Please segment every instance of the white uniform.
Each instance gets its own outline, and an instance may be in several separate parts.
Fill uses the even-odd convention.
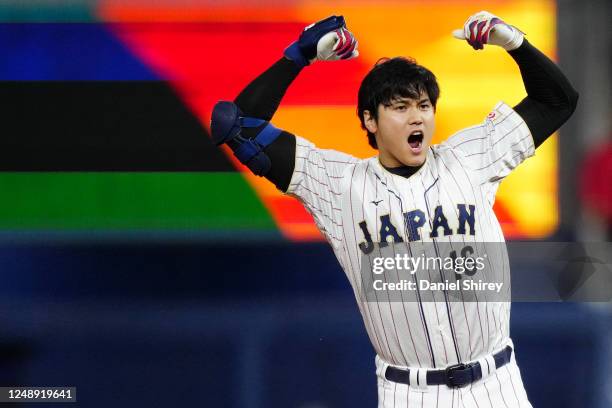
[[[461,362],[482,361],[511,343],[509,335],[510,302],[451,301],[441,292],[434,302],[409,302],[366,299],[360,265],[372,242],[438,242],[443,243],[504,242],[502,231],[492,209],[497,188],[502,179],[524,160],[534,154],[533,139],[523,119],[506,104],[499,103],[482,124],[460,131],[441,144],[431,146],[424,164],[416,173],[407,178],[390,173],[381,166],[377,157],[361,160],[336,151],[319,149],[304,139],[297,137],[295,169],[287,192],[301,200],[332,247],[353,288],[369,337],[377,354],[376,359],[380,407],[409,406],[464,407],[530,407],[513,354],[511,362],[496,372],[485,373],[485,378],[463,388],[453,389],[446,386],[409,386],[388,381],[383,376],[388,365],[416,370],[439,369]],[[491,263],[509,284],[509,270],[505,251],[505,258]]]

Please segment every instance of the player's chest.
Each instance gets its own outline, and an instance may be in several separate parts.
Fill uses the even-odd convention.
[[[361,242],[366,248],[370,242],[396,242],[429,241],[446,237],[466,239],[475,238],[478,231],[479,219],[488,215],[490,209],[485,206],[480,190],[473,188],[468,184],[455,183],[447,179],[447,174],[428,174],[424,176],[401,180],[390,178],[372,177],[362,180],[361,186],[355,185],[343,196],[343,225],[351,229],[356,242]]]

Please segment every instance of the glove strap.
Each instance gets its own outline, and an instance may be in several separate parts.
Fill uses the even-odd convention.
[[[303,68],[311,63],[305,58],[300,50],[299,45],[299,41],[295,41],[289,45],[284,51],[285,57],[293,61],[298,67]]]
[[[514,50],[518,48],[522,45],[524,37],[524,33],[520,30],[514,26],[510,26],[513,30],[513,38],[507,43],[502,46],[506,51],[510,51]]]

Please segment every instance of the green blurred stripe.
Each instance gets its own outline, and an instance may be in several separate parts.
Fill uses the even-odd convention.
[[[16,23],[35,22],[47,23],[50,22],[96,22],[96,14],[97,0],[56,0],[52,1],[46,0],[4,0],[0,2],[0,22]]]
[[[9,230],[105,230],[128,229],[175,230],[238,229],[242,230],[275,229],[275,225],[265,208],[254,192],[239,173],[33,173],[0,173],[0,190],[4,198],[0,203],[0,229]]]

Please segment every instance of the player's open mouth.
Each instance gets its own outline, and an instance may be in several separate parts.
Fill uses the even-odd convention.
[[[418,131],[413,131],[409,136],[407,140],[413,153],[418,154],[421,152],[422,148],[422,144],[424,136],[422,131],[416,130]]]

